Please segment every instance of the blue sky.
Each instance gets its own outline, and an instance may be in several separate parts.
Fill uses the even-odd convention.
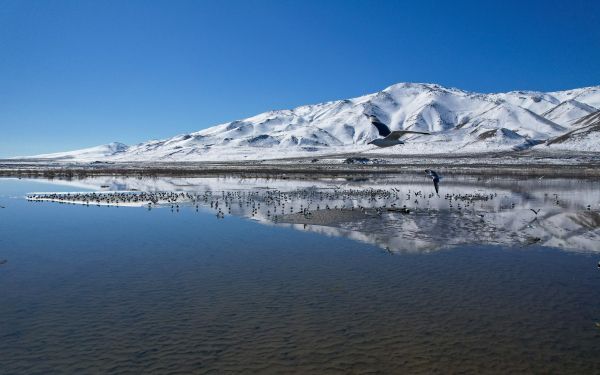
[[[600,84],[600,2],[594,1],[306,1],[59,1],[0,1],[0,157],[68,150],[116,141],[130,144],[192,131],[270,110],[350,97],[377,91],[397,82],[430,82],[474,91],[491,92],[523,89],[549,91]]]

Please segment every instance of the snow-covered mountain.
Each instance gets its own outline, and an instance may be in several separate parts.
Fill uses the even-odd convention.
[[[218,125],[199,131],[162,140],[155,140],[129,146],[117,143],[76,151],[35,156],[35,158],[76,161],[167,161],[263,159],[337,152],[379,152],[421,154],[437,154],[451,152],[509,151],[529,148],[564,149],[600,151],[599,133],[593,125],[598,124],[600,105],[600,86],[548,93],[525,91],[491,94],[481,94],[433,84],[399,83],[376,93],[354,98],[298,107],[294,109],[269,111],[249,118]],[[411,130],[431,133],[431,135],[414,135],[405,137],[406,144],[382,149],[366,143],[380,137],[378,130],[372,123],[373,118],[385,124],[392,130]]]

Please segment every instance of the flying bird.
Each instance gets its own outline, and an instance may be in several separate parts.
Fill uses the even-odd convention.
[[[434,184],[434,189],[435,187],[436,194],[439,194],[439,184],[440,178],[438,174],[434,171],[429,169],[426,169],[425,172],[427,175],[427,176],[431,178]]]
[[[536,216],[541,210],[541,209],[536,210],[532,208],[530,208],[531,211],[535,213]]]
[[[430,135],[430,133],[424,132],[413,131],[405,130],[395,131],[391,131],[388,126],[382,123],[376,116],[372,115],[367,115],[371,121],[372,125],[376,127],[378,131],[380,136],[385,137],[370,141],[368,144],[372,144],[379,147],[389,147],[401,144],[405,143],[399,139],[406,134],[417,134]]]

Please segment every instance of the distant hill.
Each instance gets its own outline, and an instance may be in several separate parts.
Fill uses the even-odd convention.
[[[274,110],[248,118],[214,126],[203,130],[162,140],[154,140],[130,146],[117,143],[86,149],[54,154],[37,155],[29,158],[74,161],[175,161],[264,159],[327,153],[368,151],[375,148],[367,142],[380,137],[378,130],[372,123],[373,119],[386,125],[391,130],[411,130],[431,133],[431,135],[410,135],[406,137],[406,144],[378,150],[386,153],[409,154],[471,153],[533,149],[567,149],[587,151],[600,151],[598,124],[600,105],[600,86],[553,92],[516,91],[507,93],[483,94],[448,88],[436,84],[398,83],[379,92],[355,98],[303,106],[288,110]]]

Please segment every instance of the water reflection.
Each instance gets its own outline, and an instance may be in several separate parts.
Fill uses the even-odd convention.
[[[340,236],[375,245],[390,252],[427,252],[464,244],[496,244],[510,246],[541,245],[579,251],[600,251],[600,189],[594,182],[585,180],[537,179],[521,180],[503,177],[487,179],[467,178],[445,178],[439,196],[427,176],[408,177],[386,177],[355,179],[285,180],[222,178],[156,178],[98,177],[67,181],[53,180],[55,184],[68,185],[70,190],[80,188],[83,193],[55,194],[32,193],[28,196],[31,201],[46,200],[91,205],[139,206],[149,209],[160,207],[170,208],[175,213],[184,209],[211,210],[218,220],[231,215],[249,218],[268,225],[281,225],[331,236]]]

